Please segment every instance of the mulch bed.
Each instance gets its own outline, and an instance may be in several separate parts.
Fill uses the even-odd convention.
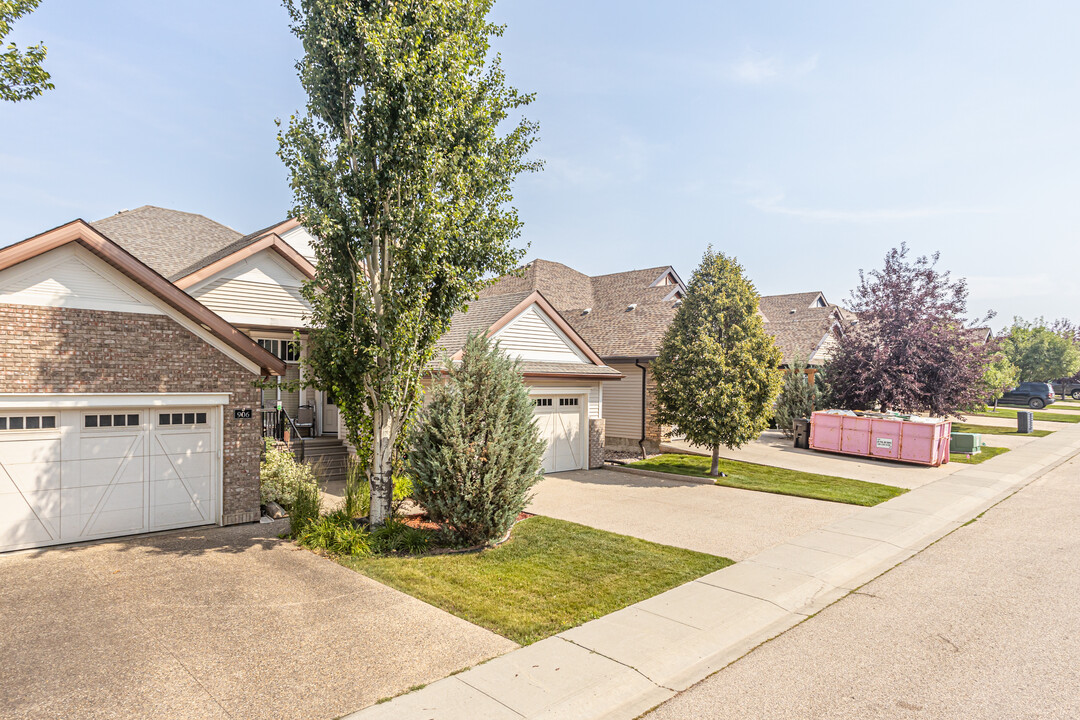
[[[437,530],[444,529],[443,525],[432,521],[427,518],[426,514],[420,515],[409,516],[398,518],[405,524],[411,527],[428,530]],[[516,519],[515,523],[534,516],[536,514],[525,512],[520,512]]]

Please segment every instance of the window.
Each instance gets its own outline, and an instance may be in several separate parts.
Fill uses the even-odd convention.
[[[538,398],[534,400],[535,406],[540,407],[548,407],[552,406],[552,398]]]
[[[579,403],[578,398],[559,398],[559,406],[577,406]]]
[[[132,427],[137,427],[141,425],[141,418],[139,413],[120,413],[118,414],[94,414],[84,416],[84,428],[91,428]]]
[[[301,346],[299,342],[292,340],[266,339],[258,339],[258,344],[276,357],[291,363],[299,362]]]
[[[203,412],[185,412],[183,413],[163,413],[159,414],[158,424],[163,426],[203,425],[207,423],[207,413]]]
[[[56,416],[48,415],[50,416],[0,416],[0,431],[13,430],[24,430],[56,429]]]

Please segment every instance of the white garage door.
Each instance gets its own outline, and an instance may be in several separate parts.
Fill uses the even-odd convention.
[[[219,488],[217,408],[194,407],[190,408],[124,408],[0,411],[0,551],[87,540],[216,522],[215,503]]]
[[[585,468],[587,464],[587,453],[585,448],[584,419],[584,399],[577,396],[534,397],[534,408],[541,437],[548,443],[543,460],[544,472],[559,472]]]

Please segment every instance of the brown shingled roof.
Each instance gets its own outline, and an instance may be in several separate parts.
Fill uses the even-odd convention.
[[[808,363],[825,337],[839,321],[839,315],[836,306],[807,308],[794,315],[766,323],[766,330],[774,336],[777,345],[783,353],[782,364],[791,366],[797,359]]]
[[[89,223],[97,230],[108,237],[157,272],[171,280],[176,279],[177,274],[201,260],[242,238],[242,233],[200,215],[147,205]]]
[[[823,293],[817,291],[766,296],[760,297],[759,307],[767,322],[774,322],[780,320],[784,317],[792,315],[792,311],[799,312],[809,309],[819,297],[824,299]]]
[[[590,277],[559,263],[538,259],[525,266],[518,273],[505,276],[484,290],[480,297],[491,298],[505,294],[533,290],[540,290],[567,322],[602,358],[629,357],[655,357],[664,333],[674,316],[675,308],[674,299],[665,300],[676,287],[671,285],[651,287],[671,266],[664,266]]]

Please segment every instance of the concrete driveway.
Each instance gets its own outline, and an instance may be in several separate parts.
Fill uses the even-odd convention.
[[[850,505],[673,480],[659,479],[605,470],[589,470],[547,475],[537,487],[528,511],[660,543],[740,560],[853,513],[859,508]]]
[[[0,557],[0,655],[0,717],[12,718],[238,718],[279,719],[336,717],[517,647],[514,643],[277,538],[286,528],[280,523],[206,529]]]

